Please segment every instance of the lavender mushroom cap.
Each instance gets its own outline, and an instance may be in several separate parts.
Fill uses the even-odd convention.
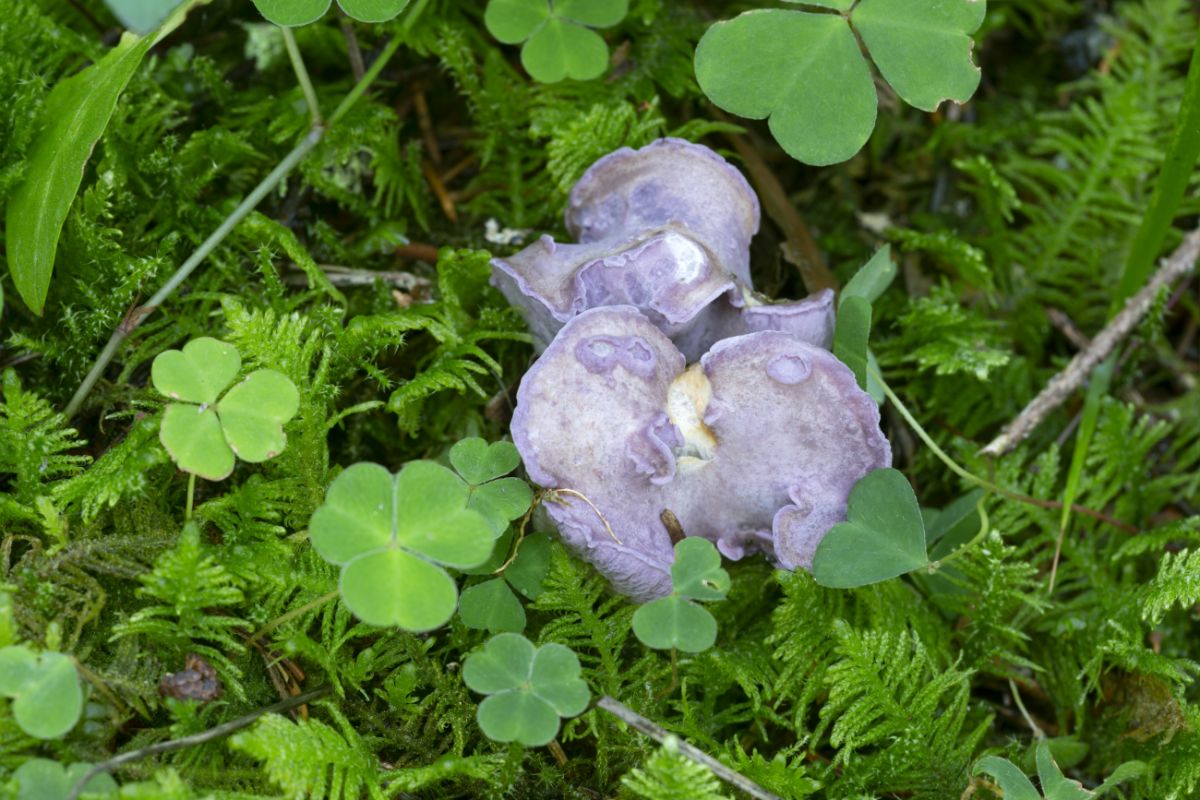
[[[724,339],[690,368],[673,342],[633,306],[614,306],[584,311],[566,325],[523,380],[512,425],[512,435],[532,479],[546,488],[566,489],[545,506],[567,544],[603,572],[617,589],[641,601],[669,593],[672,544],[661,515],[665,509],[675,514],[685,534],[712,539],[726,556],[736,559],[750,552],[764,552],[785,568],[809,567],[817,544],[832,525],[844,518],[849,490],[869,470],[890,465],[890,448],[879,427],[879,412],[873,401],[859,389],[850,370],[829,353],[786,333],[766,331]]]
[[[540,346],[547,345],[564,323],[586,309],[604,305],[633,304],[672,339],[689,360],[695,360],[720,339],[760,330],[784,330],[827,349],[833,334],[833,295],[827,290],[795,303],[766,304],[752,293],[748,267],[749,243],[759,224],[758,201],[740,173],[710,149],[676,139],[663,139],[636,151],[624,148],[596,162],[573,189],[566,222],[582,243],[560,245],[547,236],[513,256],[493,261],[493,282],[522,313]]]

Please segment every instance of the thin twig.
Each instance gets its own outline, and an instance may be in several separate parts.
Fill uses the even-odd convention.
[[[365,66],[360,45],[357,38],[353,23],[347,15],[339,7],[340,25],[346,43],[353,76],[357,82],[365,76]]]
[[[711,756],[670,733],[650,720],[638,714],[623,704],[606,694],[597,701],[597,706],[613,715],[628,725],[665,746],[675,746],[679,753],[711,770],[714,774],[734,787],[759,800],[783,800],[779,796],[765,789],[758,784],[727,766]]]
[[[337,287],[353,287],[370,286],[379,281],[411,293],[429,294],[433,283],[428,279],[405,271],[391,271],[356,269],[338,265],[318,264],[318,268],[323,272],[330,283]],[[306,274],[297,265],[289,264],[289,272],[282,278],[286,284],[302,285],[307,283]]]
[[[1158,270],[1143,288],[1127,301],[1121,312],[1092,339],[1088,347],[1078,353],[1065,368],[1051,379],[1046,386],[1002,432],[980,452],[985,455],[998,456],[1012,449],[1031,434],[1047,415],[1059,406],[1085,381],[1087,377],[1138,324],[1150,309],[1160,290],[1187,274],[1193,267],[1200,253],[1200,228],[1189,234],[1178,248],[1163,262]]]
[[[90,780],[98,775],[110,772],[128,763],[158,754],[187,748],[226,736],[248,726],[266,714],[285,712],[319,698],[329,693],[331,686],[326,686],[287,699],[196,734],[158,743],[121,754],[95,765],[76,782],[65,800],[76,800]]]

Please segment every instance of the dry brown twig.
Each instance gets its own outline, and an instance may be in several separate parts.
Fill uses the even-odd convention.
[[[1159,268],[1143,288],[1127,301],[1122,311],[1092,339],[1086,348],[1078,352],[1066,367],[1049,381],[1046,386],[1001,433],[981,450],[982,455],[998,456],[1012,449],[1031,434],[1047,415],[1059,406],[1084,383],[1088,376],[1141,321],[1150,309],[1160,290],[1187,274],[1193,268],[1200,253],[1200,228],[1188,234],[1178,248],[1162,262]]]

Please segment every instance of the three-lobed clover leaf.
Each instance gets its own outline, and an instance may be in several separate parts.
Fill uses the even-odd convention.
[[[812,573],[817,583],[832,588],[851,588],[879,582],[929,565],[924,522],[918,502],[909,482],[898,469],[874,469],[855,484],[848,498],[847,520],[832,527],[818,546],[813,561]]]
[[[590,700],[590,692],[582,678],[578,657],[568,648],[555,642],[536,647],[519,633],[501,633],[491,638],[482,649],[468,656],[463,667],[463,681],[475,692],[488,695],[477,709],[477,720],[485,735],[497,742],[518,742],[527,746],[542,746],[553,740],[558,732],[561,718],[572,717],[584,712]]]
[[[15,800],[56,800],[67,797],[76,783],[90,771],[93,765],[85,762],[71,764],[68,768],[58,762],[43,758],[30,758],[13,772],[12,779],[16,786]],[[83,795],[111,796],[116,794],[119,787],[109,774],[101,773],[90,779],[83,788]]]
[[[981,73],[972,60],[973,34],[983,22],[987,0],[930,0],[918,3],[902,0],[825,0],[807,4],[829,8],[832,13],[779,9],[758,9],[710,27],[696,48],[695,67],[699,85],[712,102],[731,113],[754,119],[768,119],[770,130],[785,150],[796,159],[817,166],[846,161],[861,149],[874,128],[878,103],[874,82],[855,36],[857,32],[880,73],[905,102],[931,112],[946,100],[966,102],[978,87]]]
[[[672,594],[639,606],[632,619],[633,632],[643,644],[656,649],[674,649],[694,653],[702,652],[716,643],[717,621],[707,610],[691,601],[698,600],[711,601],[723,599],[729,590],[730,580],[727,572],[721,568],[721,557],[711,542],[698,536],[684,539],[675,545],[675,559],[671,568]]]
[[[471,628],[494,632],[521,632],[526,624],[526,616],[522,604],[513,589],[530,599],[535,599],[542,591],[542,583],[549,569],[550,557],[550,539],[545,533],[537,533],[525,538],[520,542],[515,558],[500,576],[477,584],[464,590],[459,600],[459,614],[464,624]],[[490,574],[500,567],[509,552],[508,536],[499,540],[492,559],[481,567],[467,572],[473,574]]]
[[[518,467],[521,459],[515,447],[511,442],[499,441],[490,444],[480,438],[474,437],[459,441],[449,450],[450,463],[470,488],[468,507],[484,515],[492,525],[497,537],[505,531],[510,521],[520,518],[530,507],[533,497],[531,489],[525,481],[515,477],[503,477]]]
[[[255,463],[270,459],[282,452],[287,442],[283,427],[298,411],[299,396],[295,385],[284,374],[268,369],[257,370],[225,392],[241,368],[240,355],[233,345],[208,337],[189,341],[182,350],[167,350],[156,357],[152,366],[152,382],[158,391],[178,402],[169,404],[165,410],[160,430],[160,440],[177,465],[183,470],[210,480],[222,480],[232,472],[236,458]]]
[[[329,10],[333,0],[253,0],[260,13],[270,22],[286,27],[297,27],[309,24],[318,20]],[[411,0],[338,0],[339,7],[350,17],[361,22],[370,23],[384,22],[393,18],[402,12]]]
[[[564,79],[587,80],[601,76],[608,65],[608,49],[603,39],[591,29],[609,27],[621,21],[628,11],[628,0],[490,0],[484,15],[485,25],[495,38],[505,44],[522,44],[521,63],[532,77],[543,83],[553,83]]]
[[[887,288],[895,278],[897,269],[890,255],[890,245],[885,245],[856,273],[839,294],[833,346],[834,355],[853,370],[859,387],[877,396],[867,367],[873,362],[868,346],[872,320],[872,304]]]
[[[412,631],[427,631],[445,624],[454,613],[458,600],[456,583],[442,567],[472,568],[489,559],[497,536],[487,517],[467,507],[471,491],[454,472],[432,461],[409,462],[396,476],[377,464],[361,463],[349,467],[335,479],[310,522],[310,538],[319,555],[342,568],[339,591],[348,609],[366,623],[383,626],[397,626]]]
[[[51,739],[63,736],[76,725],[82,712],[83,694],[73,661],[66,655],[50,651],[36,653],[23,645],[11,645],[0,649],[0,694],[13,700],[11,710],[17,723],[26,734],[41,739]]]

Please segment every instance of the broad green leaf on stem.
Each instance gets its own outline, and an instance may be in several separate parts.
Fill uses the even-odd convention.
[[[868,262],[861,267],[839,293],[839,303],[850,297],[860,297],[872,304],[890,286],[897,274],[897,268],[890,254],[890,244],[885,244],[872,257]]]
[[[233,345],[208,337],[202,337],[190,341],[180,350],[168,350],[159,354],[152,363],[151,380],[156,389],[161,393],[175,400],[200,404],[213,404],[236,377],[241,367],[240,355]]]
[[[828,8],[836,10],[840,12],[847,12],[853,7],[855,0],[785,0],[785,2]]]
[[[717,632],[717,620],[705,609],[674,593],[667,597],[656,599],[639,607],[632,617],[632,628],[638,639],[646,646],[657,649],[675,649],[691,653],[698,653],[708,649],[715,643]]]
[[[675,593],[684,598],[702,600],[722,600],[726,595],[730,586],[730,576],[721,566],[721,556],[709,540],[698,537],[690,537],[682,540],[675,547],[675,559],[671,568],[672,585]]]
[[[500,42],[506,44],[518,44],[523,42],[537,30],[551,15],[549,4],[544,0],[490,0],[485,11],[484,20],[486,28]]]
[[[1065,777],[1055,761],[1048,742],[1043,738],[1039,743],[1036,753],[1037,770],[1043,792],[1047,800],[1087,800],[1093,797],[1092,792],[1085,790],[1080,782]]]
[[[16,786],[15,800],[60,800],[67,797],[74,785],[88,773],[93,765],[89,763],[76,763],[67,768],[57,762],[42,758],[33,758],[27,760],[12,773],[12,780]],[[84,796],[113,796],[120,788],[109,774],[101,773],[88,781],[83,790]]]
[[[533,78],[544,83],[555,83],[567,78],[575,80],[590,80],[603,74],[608,65],[608,52],[606,43],[597,33],[566,20],[554,18],[547,21],[523,46],[521,54],[522,65]]]
[[[227,392],[217,406],[217,412],[226,441],[237,457],[247,462],[258,463],[272,458],[284,450],[287,439],[282,426],[297,413],[299,405],[299,392],[290,379],[276,370],[257,370]]]
[[[452,467],[469,483],[475,485],[482,484],[508,474],[520,465],[520,456],[515,446],[511,442],[503,441],[489,443],[477,436],[458,441],[450,450],[449,457]]]
[[[410,0],[338,0],[338,4],[347,15],[361,22],[368,23],[378,23],[388,21],[399,15],[408,4]]]
[[[519,592],[529,599],[535,599],[543,592],[543,582],[549,571],[551,555],[551,544],[549,536],[544,533],[537,533],[526,537],[520,542],[515,560],[504,572],[505,579]]]
[[[970,99],[979,85],[981,72],[972,59],[973,40],[970,35],[979,28],[985,18],[986,0],[925,0],[915,3],[910,0],[861,0],[852,13],[851,20],[883,76],[904,101],[925,111],[933,111],[946,100],[963,103]]]
[[[332,0],[253,0],[256,7],[265,19],[273,23],[285,27],[297,27],[309,24],[318,20],[328,11]]]
[[[478,693],[490,695],[478,707],[477,720],[482,730],[491,739],[501,742],[516,741],[529,746],[540,746],[548,743],[557,735],[560,717],[575,716],[586,709],[590,696],[586,683],[582,679],[578,659],[572,651],[560,644],[550,643],[537,648],[522,635],[515,633],[502,633],[491,638],[482,649],[471,654],[464,663],[463,678],[467,686]]]
[[[180,469],[211,481],[223,480],[232,473],[236,459],[223,434],[220,420],[212,407],[172,403],[165,408],[160,429],[160,441]]]
[[[608,49],[603,39],[589,28],[613,26],[622,20],[628,11],[628,0],[490,0],[484,14],[485,25],[495,38],[505,44],[523,43],[521,61],[527,72],[539,82],[552,83],[565,79],[588,80],[602,75],[608,65]]]
[[[396,626],[415,632],[432,630],[445,624],[454,613],[457,601],[457,587],[453,580],[443,569],[397,547],[390,547],[362,555],[352,560],[343,568],[339,584],[340,593],[348,609],[362,621],[379,626]]]
[[[413,631],[429,630],[447,622],[454,612],[458,600],[456,585],[441,565],[463,568],[474,567],[489,559],[496,539],[487,518],[467,508],[469,489],[450,469],[429,461],[409,462],[396,477],[379,465],[362,463],[349,467],[334,480],[323,503],[312,516],[309,527],[311,544],[325,560],[343,567],[339,590],[348,608],[363,621],[379,625],[397,625]]]
[[[787,152],[796,159],[814,165],[828,165],[849,159],[864,145],[874,127],[878,102],[873,80],[850,27],[840,15],[776,9],[748,11],[733,20],[712,25],[700,41],[695,54],[696,77],[703,91],[715,104],[732,113],[754,119],[768,119],[771,132]]]
[[[847,520],[832,527],[818,546],[814,557],[812,573],[818,584],[833,588],[851,588],[880,582],[928,565],[924,524],[915,494],[904,475],[895,469],[875,469],[858,481],[849,494]]]
[[[494,633],[505,632],[521,632],[526,626],[526,617],[523,607],[508,585],[504,578],[495,578],[470,587],[463,591],[459,601],[459,614],[464,624],[473,629],[486,630]]]
[[[597,28],[610,27],[620,22],[628,12],[628,0],[554,0],[553,8],[556,15],[580,24]]]
[[[503,533],[510,521],[518,519],[524,515],[532,503],[533,493],[528,484],[519,478],[510,477],[494,480],[480,486],[472,486],[468,507],[484,515],[492,525],[497,536]]]
[[[979,760],[976,764],[974,770],[975,774],[984,773],[992,777],[1004,793],[1005,800],[1043,800],[1031,782],[1018,767],[1006,759],[994,756],[989,756]]]
[[[871,303],[862,296],[844,296],[838,306],[833,345],[833,354],[853,371],[859,387],[866,390],[868,377],[868,347],[872,318]]]
[[[7,261],[17,292],[35,314],[42,314],[53,271],[59,236],[82,180],[87,161],[107,126],[121,94],[148,51],[181,24],[189,10],[210,0],[187,0],[152,34],[142,38],[126,33],[118,45],[95,64],[58,83],[47,96],[44,112],[45,126],[29,154],[24,180],[13,192],[7,205],[6,220]]]
[[[83,696],[74,662],[66,655],[50,651],[36,653],[21,645],[12,645],[0,651],[0,694],[12,699],[11,711],[17,723],[26,734],[41,739],[54,739],[65,735],[76,725],[82,712]]]

